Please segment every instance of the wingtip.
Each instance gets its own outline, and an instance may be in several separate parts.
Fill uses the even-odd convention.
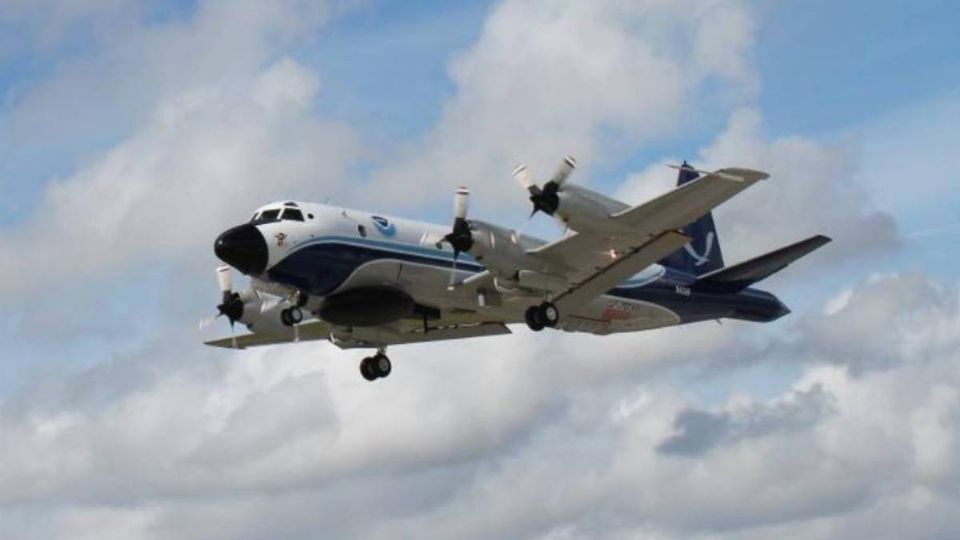
[[[834,240],[830,237],[822,234],[817,234],[806,240],[810,243],[816,244],[816,247],[820,247],[832,242]]]

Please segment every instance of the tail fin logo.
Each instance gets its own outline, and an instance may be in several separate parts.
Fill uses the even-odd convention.
[[[694,266],[703,266],[709,262],[711,252],[713,248],[715,239],[715,234],[712,230],[706,233],[705,242],[705,246],[702,254],[697,253],[691,242],[686,244],[684,247],[685,251],[694,259]]]

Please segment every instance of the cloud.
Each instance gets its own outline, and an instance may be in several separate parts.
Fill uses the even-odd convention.
[[[902,276],[878,276],[845,293],[842,303],[831,302],[829,311],[822,317],[806,317],[801,324],[803,333],[797,344],[805,354],[829,363],[848,366],[855,375],[868,370],[888,368],[904,361],[921,363],[948,353],[947,348],[952,347],[956,331],[959,326],[957,292],[930,281],[919,273]]]
[[[831,409],[829,397],[818,385],[807,390],[794,392],[769,404],[740,404],[731,410],[716,412],[703,411],[691,408],[679,412],[674,421],[675,434],[664,440],[657,448],[662,453],[679,455],[696,456],[720,444],[729,444],[745,438],[759,437],[780,431],[806,428],[818,422]]]
[[[469,185],[488,206],[493,199],[522,202],[522,197],[504,198],[498,194],[516,189],[509,178],[510,166],[523,159],[541,176],[548,174],[563,155],[571,152],[587,164],[625,153],[615,148],[673,134],[709,81],[729,93],[733,101],[752,94],[756,79],[747,52],[754,36],[751,12],[739,2],[642,2],[506,1],[494,6],[476,43],[456,57],[449,70],[457,92],[445,105],[442,118],[426,136],[403,151],[396,161],[373,177],[382,201],[400,199],[406,204],[422,206],[446,198],[457,184]]]
[[[736,166],[761,169],[770,173],[772,177],[719,207],[715,212],[727,260],[731,262],[742,260],[815,234],[826,234],[834,239],[834,243],[817,253],[817,259],[824,262],[847,261],[861,256],[889,252],[901,247],[902,241],[897,222],[891,214],[875,208],[870,193],[854,179],[860,166],[855,148],[842,144],[830,144],[799,136],[769,139],[762,133],[762,115],[757,109],[738,109],[731,114],[727,128],[708,146],[700,150],[693,165],[708,169]],[[618,197],[634,202],[641,202],[673,188],[675,179],[662,161],[628,178],[618,190]]]
[[[77,276],[128,277],[137,264],[162,261],[176,268],[163,288],[179,298],[156,303],[161,325],[129,346],[90,353],[86,368],[38,376],[0,404],[0,538],[200,538],[431,537],[865,538],[956,537],[960,532],[957,514],[960,318],[957,284],[936,282],[922,274],[884,275],[849,284],[821,311],[791,319],[766,331],[739,323],[692,326],[610,337],[528,333],[470,342],[468,347],[410,346],[393,352],[395,374],[372,385],[358,377],[356,354],[322,343],[239,352],[203,349],[181,323],[198,304],[198,253],[207,253],[213,233],[244,216],[235,212],[292,191],[309,196],[339,189],[363,150],[353,129],[315,117],[313,103],[322,97],[323,77],[275,47],[274,39],[301,39],[326,16],[300,3],[242,5],[236,14],[224,3],[207,1],[186,19],[125,37],[104,58],[125,59],[108,85],[124,80],[146,96],[122,95],[146,108],[130,135],[49,187],[34,219],[0,234],[0,248],[24,254],[0,264],[5,294],[25,296],[56,283],[67,299],[49,306],[69,315],[111,317],[86,295],[72,305],[63,267]],[[508,2],[494,8],[480,39],[451,67],[457,89],[436,129],[370,182],[399,205],[433,200],[441,183],[468,180],[497,201],[502,167],[518,154],[542,171],[561,153],[615,154],[617,141],[654,140],[676,123],[694,95],[721,86],[739,100],[754,91],[751,12],[741,3],[605,2],[586,8],[575,2]],[[732,115],[728,129],[698,154],[702,164],[768,166],[775,177],[726,206],[719,217],[729,251],[768,248],[813,231],[843,236],[844,257],[865,256],[897,245],[896,227],[855,183],[838,182],[858,168],[855,151],[805,138],[765,138],[759,113],[746,108]],[[778,380],[754,382],[772,397],[735,396],[724,403],[704,403],[690,380],[709,385],[715,373],[752,369],[743,357],[786,366]],[[628,182],[620,192],[640,196],[652,169]],[[49,83],[52,97],[81,70]]]
[[[815,314],[799,328],[819,328],[846,311],[877,310],[880,314],[849,330],[848,354],[868,359],[875,353],[867,337],[887,333],[892,357],[885,369],[856,373],[812,352],[829,346],[832,338],[811,330],[803,350],[783,345],[803,367],[803,375],[781,395],[763,402],[739,397],[716,409],[701,409],[678,392],[673,365],[653,363],[640,378],[612,357],[612,368],[581,378],[573,366],[605,362],[601,349],[591,356],[576,348],[555,348],[527,335],[471,343],[454,361],[423,345],[395,353],[396,373],[381,383],[368,384],[327,344],[226,355],[209,349],[178,358],[169,351],[187,349],[186,343],[168,343],[27,389],[0,409],[2,499],[14,518],[46,517],[28,526],[4,515],[1,524],[51,537],[69,524],[74,535],[114,523],[133,536],[255,538],[278,531],[288,538],[309,538],[321,525],[329,536],[527,537],[649,534],[663,539],[712,534],[747,538],[764,530],[793,530],[795,536],[828,536],[839,531],[859,530],[862,536],[884,532],[867,526],[863,514],[901,509],[911,515],[924,515],[956,496],[960,380],[953,369],[960,347],[956,285],[942,288],[938,304],[915,292],[941,288],[917,276],[893,276],[855,286],[846,304],[834,314]],[[678,343],[652,331],[610,348],[642,348],[647,355],[677,356]],[[940,324],[936,340],[916,333],[933,322]],[[365,504],[382,509],[373,516],[349,511]],[[960,522],[941,519],[944,530],[958,531]],[[750,342],[734,345],[744,354],[752,354]],[[535,360],[547,348],[549,364]],[[886,298],[915,299],[897,304]]]
[[[359,135],[350,127],[316,117],[312,109],[320,88],[319,75],[287,56],[273,59],[265,46],[255,44],[278,31],[295,31],[301,21],[277,6],[234,11],[216,2],[201,4],[191,21],[130,37],[130,51],[120,45],[104,54],[126,55],[109,75],[148,89],[156,96],[142,125],[122,141],[66,178],[48,182],[39,206],[27,222],[0,232],[0,248],[20,255],[0,261],[0,289],[21,294],[69,280],[120,273],[140,262],[162,260],[174,264],[196,259],[196,253],[209,253],[209,243],[216,233],[249,217],[245,213],[269,200],[294,197],[319,198],[320,194],[335,195],[360,156]],[[225,43],[209,44],[213,25]],[[158,90],[149,83],[158,76],[169,77]],[[142,60],[133,74],[123,74],[123,67]],[[69,276],[60,270],[65,259],[71,263]],[[69,81],[55,76],[56,89]],[[169,42],[185,48],[167,51]],[[236,48],[230,44],[238,38],[245,42]],[[241,61],[220,56],[236,55]]]

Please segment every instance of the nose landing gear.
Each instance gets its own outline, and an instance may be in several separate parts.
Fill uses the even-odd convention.
[[[363,378],[369,381],[373,381],[379,378],[387,377],[392,372],[392,364],[390,360],[382,350],[373,356],[365,358],[360,362],[360,371]]]
[[[531,330],[539,331],[546,327],[556,327],[560,318],[559,310],[552,302],[543,302],[542,304],[529,307],[525,313],[525,319],[528,326]]]

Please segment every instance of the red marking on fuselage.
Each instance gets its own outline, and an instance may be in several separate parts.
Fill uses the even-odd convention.
[[[612,308],[608,308],[602,313],[601,317],[603,320],[608,322],[616,320],[626,320],[632,318],[633,315],[629,312]]]

